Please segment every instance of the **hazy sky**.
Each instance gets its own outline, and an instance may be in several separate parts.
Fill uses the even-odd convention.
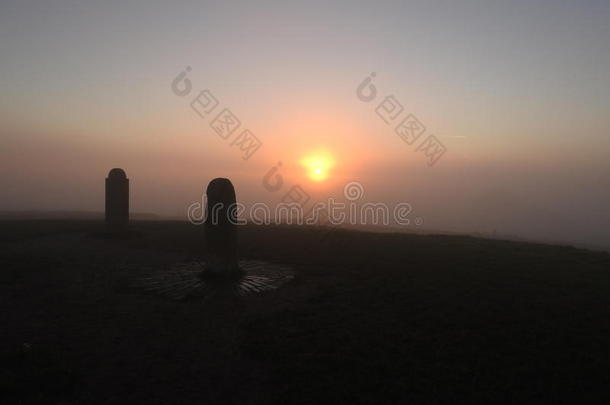
[[[366,201],[409,202],[428,229],[509,234],[525,237],[610,245],[610,1],[391,1],[156,2],[82,1],[1,1],[0,6],[0,158],[1,210],[103,210],[104,179],[110,167],[123,167],[131,180],[132,211],[184,216],[187,205],[196,200],[213,177],[230,177],[236,186],[238,199],[246,203],[278,201],[291,185],[300,184],[315,200],[340,194],[344,184],[353,180],[364,184]],[[229,108],[264,144],[249,160],[243,161],[239,149],[210,129],[211,117],[201,118],[190,108],[190,102],[202,89],[209,89],[220,102],[218,109]],[[427,127],[423,138],[434,133],[448,150],[432,168],[423,153],[404,142],[375,112],[376,106],[390,94]],[[325,182],[309,180],[299,160],[322,149],[336,162]],[[262,177],[280,160],[285,188],[273,194],[262,187]],[[356,97],[356,87],[373,71],[378,98],[367,104]],[[193,92],[181,98],[170,90],[173,79],[188,65]]]

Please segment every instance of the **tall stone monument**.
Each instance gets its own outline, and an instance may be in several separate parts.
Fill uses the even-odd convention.
[[[129,181],[124,170],[117,168],[113,168],[109,173],[105,183],[105,219],[108,230],[112,232],[117,232],[126,231],[129,219]]]
[[[230,180],[225,178],[216,178],[209,183],[207,190],[206,218],[204,228],[206,243],[206,269],[205,274],[225,278],[238,278],[242,273],[238,265],[237,249],[236,202],[235,190]]]

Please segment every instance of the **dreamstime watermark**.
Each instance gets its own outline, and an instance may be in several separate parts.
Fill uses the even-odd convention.
[[[421,217],[410,218],[413,210],[412,205],[404,201],[390,206],[382,202],[371,202],[361,203],[357,202],[364,196],[364,187],[359,182],[351,182],[345,185],[343,192],[346,202],[341,202],[329,197],[327,201],[315,203],[311,210],[305,212],[302,204],[294,202],[281,202],[273,207],[265,203],[258,202],[249,206],[239,203],[234,203],[225,208],[223,203],[218,203],[211,207],[207,207],[207,196],[203,193],[201,201],[192,203],[187,209],[187,217],[192,224],[201,225],[208,220],[213,224],[226,221],[235,225],[244,225],[248,223],[259,225],[281,224],[296,225],[317,225],[325,223],[332,225],[389,225],[408,226],[412,224],[419,226],[423,224]],[[220,217],[222,212],[227,216],[226,220]]]
[[[357,203],[364,193],[364,189],[360,183],[354,182],[347,184],[344,190],[344,197],[350,202],[342,203],[330,198],[326,201],[315,202],[300,184],[293,184],[287,189],[281,172],[282,162],[277,162],[262,178],[262,186],[268,193],[281,193],[280,202],[273,209],[265,203],[256,203],[249,207],[237,203],[226,211],[219,207],[213,207],[211,221],[215,222],[214,213],[227,212],[230,221],[240,225],[250,222],[258,224],[284,223],[313,224],[389,225],[392,220],[396,224],[404,226],[413,223],[419,226],[424,222],[418,217],[411,221],[409,216],[413,209],[409,203],[400,203],[391,207],[384,203]],[[188,76],[193,69],[188,66],[171,81],[171,92],[182,99],[188,96],[191,109],[202,119],[209,119],[209,126],[223,141],[230,141],[230,146],[239,148],[242,153],[242,159],[247,162],[264,144],[249,129],[242,127],[242,121],[227,107],[221,108],[218,98],[207,88],[200,91],[192,97],[193,85]],[[396,131],[407,144],[412,144],[425,132],[425,128],[411,113],[396,127]],[[430,136],[415,150],[424,152],[429,160],[428,164],[433,165],[446,150],[435,137]],[[388,96],[376,109],[377,114],[388,124],[397,118],[403,109],[401,104],[388,99],[394,96]],[[206,221],[206,198],[203,194],[201,202],[195,202],[187,207],[187,218],[192,223],[198,225]],[[377,96],[377,89],[371,82],[375,74],[364,80],[357,90],[358,98],[366,103],[372,101]],[[329,228],[329,232],[336,228]]]
[[[424,124],[420,121],[411,113],[402,116],[405,107],[392,95],[387,95],[378,105],[375,109],[375,113],[383,120],[385,124],[390,125],[394,128],[394,131],[407,145],[412,146],[423,136],[426,131]],[[423,152],[428,161],[428,165],[432,166],[446,153],[447,149],[435,135],[430,134],[416,147],[415,152]],[[373,72],[362,81],[355,91],[358,99],[366,103],[373,101],[377,96],[377,88],[372,82],[377,75]]]

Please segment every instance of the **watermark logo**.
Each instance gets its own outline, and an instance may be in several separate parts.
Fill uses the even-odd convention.
[[[227,219],[240,225],[248,221],[259,224],[282,223],[331,224],[335,225],[346,224],[356,225],[381,224],[387,225],[391,222],[400,225],[409,225],[411,221],[412,206],[404,201],[391,207],[384,203],[357,203],[364,195],[364,187],[359,182],[351,182],[344,186],[344,197],[349,203],[338,202],[331,198],[326,201],[313,202],[310,196],[301,185],[295,184],[285,189],[285,181],[280,171],[283,163],[279,162],[262,177],[262,185],[267,192],[276,193],[283,189],[279,204],[273,208],[264,203],[256,203],[249,207],[238,204],[227,211],[237,213],[236,218]],[[190,99],[189,106],[202,119],[209,120],[209,126],[220,138],[239,150],[244,161],[249,160],[263,145],[259,138],[250,130],[242,126],[242,121],[227,107],[222,107],[220,100],[207,88],[197,92],[195,97]],[[375,113],[388,125],[395,126],[395,132],[407,145],[414,145],[424,134],[427,128],[412,114],[403,115],[404,107],[393,95],[387,95],[375,109]],[[434,165],[447,150],[434,135],[429,135],[415,150],[425,155],[430,166]],[[172,80],[170,88],[173,94],[181,98],[189,97],[193,91],[193,84],[188,76],[193,70],[188,66]],[[359,100],[368,103],[376,99],[378,94],[377,87],[372,83],[377,74],[372,73],[355,89]],[[191,223],[198,225],[206,222],[206,195],[199,202],[195,202],[187,207],[187,217]],[[412,222],[419,226],[424,222],[418,217]],[[212,212],[221,212],[220,207],[213,207]]]
[[[344,197],[350,201],[354,201],[359,199],[364,196],[364,188],[361,183],[357,182],[349,182],[344,187]]]
[[[426,132],[426,128],[422,122],[412,113],[402,116],[405,109],[403,105],[398,101],[394,95],[390,94],[385,97],[377,106],[374,110],[376,114],[386,125],[390,125],[401,140],[410,146],[414,145],[422,136]],[[435,165],[442,156],[447,152],[447,148],[442,144],[438,138],[430,134],[416,147],[415,152],[423,152],[429,166]],[[358,99],[363,102],[368,103],[372,101],[376,98],[378,93],[377,87],[372,83],[377,74],[373,72],[362,81],[356,89],[356,94]]]
[[[240,131],[237,130],[243,125],[241,121],[229,108],[225,107],[210,121],[209,125],[214,132],[222,139],[227,141],[237,134],[230,143],[230,147],[237,147],[242,154],[242,160],[249,160],[262,146],[262,142],[249,129],[244,128]],[[190,107],[200,118],[205,119],[211,115],[216,110],[220,103],[217,97],[215,97],[209,89],[200,90],[190,103]],[[185,97],[189,95],[193,88],[192,82],[187,76],[193,69],[188,65],[184,70],[179,73],[174,79],[171,84],[171,90],[176,96]]]
[[[365,192],[364,186],[358,182],[350,182],[345,185],[343,189],[344,202],[329,198],[325,201],[316,202],[311,209],[305,212],[304,207],[302,190],[297,187],[291,189],[294,198],[284,200],[274,206],[260,202],[253,204],[249,207],[240,203],[235,203],[226,211],[232,214],[227,218],[228,222],[237,225],[244,225],[248,223],[259,225],[279,224],[314,225],[330,224],[335,225],[387,225],[408,226],[414,224],[419,227],[424,221],[419,217],[415,217],[411,222],[413,209],[410,203],[402,202],[392,205],[381,202],[373,202],[359,203]],[[224,205],[220,202],[213,207],[207,207],[207,197],[204,192],[200,201],[190,204],[187,209],[187,217],[192,224],[200,225],[209,220],[216,225],[220,220],[217,213],[223,212]],[[211,217],[207,218],[208,211],[212,213]]]

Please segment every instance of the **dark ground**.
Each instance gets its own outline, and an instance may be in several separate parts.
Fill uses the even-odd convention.
[[[194,258],[200,246],[201,227],[179,222],[136,222],[133,227],[142,236],[119,240],[100,238],[101,223],[82,221],[0,221],[0,403],[196,403],[200,404],[333,403],[426,403],[497,402],[602,403],[610,400],[610,255],[566,247],[486,240],[469,237],[380,234],[285,227],[239,227],[242,256],[295,266],[296,278],[275,291],[254,296],[208,300],[173,301],[138,289],[132,282],[150,269]]]

